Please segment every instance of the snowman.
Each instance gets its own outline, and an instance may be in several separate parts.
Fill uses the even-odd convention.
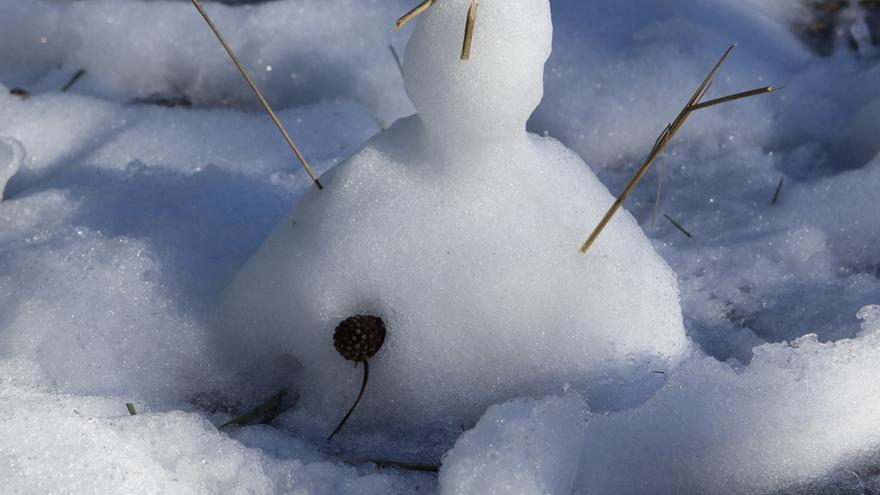
[[[552,29],[549,0],[482,0],[469,61],[461,61],[462,30],[471,0],[437,0],[419,19],[407,47],[404,68],[405,87],[418,113],[395,123],[321,178],[326,189],[305,192],[265,242],[239,272],[225,294],[224,312],[241,342],[266,356],[288,354],[301,365],[296,381],[300,407],[326,423],[328,432],[356,397],[362,374],[334,349],[334,328],[354,315],[373,315],[385,324],[384,344],[370,360],[370,386],[352,421],[362,424],[472,423],[490,405],[515,397],[549,395],[570,387],[583,392],[597,409],[621,404],[656,373],[676,366],[691,349],[683,328],[676,276],[657,254],[632,216],[623,212],[615,218],[586,257],[577,250],[614,199],[581,158],[552,138],[526,133],[526,122],[543,96],[543,67],[551,51]]]

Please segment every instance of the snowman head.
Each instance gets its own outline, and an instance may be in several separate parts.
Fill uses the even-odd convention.
[[[460,60],[465,23],[471,0],[438,0],[420,19],[407,46],[404,70],[405,87],[431,139],[465,143],[490,139],[502,139],[524,133],[526,122],[542,98],[544,65],[551,51],[552,31],[549,0],[480,0],[470,60]]]

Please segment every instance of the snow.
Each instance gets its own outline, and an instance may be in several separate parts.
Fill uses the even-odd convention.
[[[505,493],[562,495],[572,493],[582,453],[588,406],[581,396],[573,394],[538,400],[519,399],[490,407],[474,428],[461,436],[453,448],[443,459],[443,467],[439,477],[442,494],[501,494]]]
[[[437,4],[419,20],[407,45],[403,76],[407,92],[430,139],[443,141],[442,147],[448,148],[460,141],[463,146],[476,149],[475,153],[488,142],[509,139],[523,132],[527,120],[542,99],[544,66],[552,48],[552,26],[549,3],[540,0],[522,1],[514,8],[506,8],[500,2],[491,0],[479,6],[480,30],[475,29],[469,62],[462,63],[458,47],[462,40],[462,12],[467,13],[470,1],[449,0]]]
[[[327,189],[306,191],[231,284],[225,315],[242,346],[262,356],[288,352],[302,364],[302,375],[297,382],[301,404],[326,421],[328,435],[346,402],[354,402],[361,373],[332,348],[333,330],[341,320],[360,313],[382,316],[387,326],[386,348],[371,360],[372,386],[355,418],[383,425],[408,423],[415,427],[443,422],[472,424],[489,405],[516,397],[547,395],[569,384],[581,390],[601,389],[604,399],[594,405],[611,408],[650,385],[650,376],[675,366],[690,349],[683,327],[674,275],[656,253],[632,217],[624,215],[608,228],[593,257],[585,258],[576,249],[590,227],[596,224],[614,199],[580,159],[555,140],[525,134],[527,116],[540,99],[542,70],[550,48],[551,26],[547,0],[533,0],[508,9],[502,1],[481,3],[483,23],[469,62],[461,63],[458,50],[446,49],[461,36],[460,16],[470,2],[449,2],[423,15],[407,48],[404,78],[419,114],[396,123],[322,178]],[[518,90],[528,96],[516,100]]]
[[[0,200],[2,200],[4,190],[8,181],[18,170],[22,161],[24,152],[21,143],[13,139],[6,138],[0,141]]]
[[[768,344],[755,348],[755,357],[748,367],[737,370],[710,358],[694,359],[673,373],[664,389],[639,408],[613,416],[590,417],[578,487],[586,493],[746,493],[767,492],[813,481],[818,475],[876,460],[880,448],[875,398],[880,391],[880,305],[862,309],[863,330],[856,338],[821,344],[813,334],[788,343]]]
[[[3,416],[0,433],[4,439],[15,439],[14,444],[5,441],[0,453],[0,478],[4,479],[4,493],[107,493],[111,492],[196,494],[215,493],[309,493],[325,495],[378,493],[405,494],[427,484],[425,479],[396,473],[379,472],[374,468],[361,468],[326,459],[312,446],[277,437],[259,427],[231,436],[221,433],[202,415],[183,411],[151,412],[138,402],[139,415],[129,417],[122,397],[61,396],[41,389],[6,383],[0,391],[0,412]],[[260,446],[267,442],[278,444],[282,440],[287,450],[270,455]],[[16,370],[16,363],[7,363],[3,373],[28,373]]]
[[[74,2],[0,0],[0,219],[0,480],[4,492],[153,493],[452,493],[533,491],[552,493],[869,493],[880,488],[878,324],[880,239],[876,204],[880,181],[877,47],[864,29],[877,36],[880,14],[866,2],[853,2],[840,13],[817,12],[805,2],[704,0],[609,2],[553,0],[554,47],[546,66],[543,98],[527,129],[556,138],[530,138],[529,145],[580,163],[563,146],[578,152],[613,194],[618,192],[661,131],[730,42],[740,42],[710,91],[710,97],[769,84],[786,87],[777,93],[696,113],[625,206],[679,280],[684,327],[696,351],[680,364],[624,384],[611,377],[587,388],[577,379],[489,407],[473,407],[473,421],[410,428],[367,421],[371,408],[363,407],[332,446],[325,443],[325,425],[338,420],[358,384],[342,380],[333,383],[346,391],[329,417],[316,417],[300,400],[301,365],[288,358],[269,359],[227,338],[215,312],[218,296],[294,203],[316,193],[192,6],[186,1],[93,0]],[[373,135],[414,111],[388,45],[402,53],[413,27],[390,35],[393,21],[416,2],[401,0],[283,0],[249,5],[205,5],[320,174],[343,162]],[[270,424],[218,430],[217,426],[254,407],[286,386],[293,406]],[[443,465],[438,476],[361,463],[368,459]],[[509,179],[474,170],[456,198],[471,195],[480,182],[502,188]],[[574,254],[594,222],[584,217],[575,240],[562,243],[572,258],[590,265],[596,260]],[[488,47],[478,21],[472,63]],[[652,221],[659,172],[664,188],[656,222]],[[461,318],[498,310],[496,297]],[[566,179],[545,174],[533,183],[552,188]],[[58,90],[82,67],[87,73],[64,94]],[[662,216],[665,212],[695,236],[687,239]],[[550,291],[543,298],[559,305],[572,294]],[[367,393],[382,396],[382,378],[375,375]],[[440,51],[451,67],[461,44]],[[816,22],[831,19],[831,31],[810,31]],[[407,253],[414,273],[426,262]],[[777,202],[770,202],[781,177],[786,177]],[[15,87],[31,92],[27,99],[8,93]],[[433,302],[420,291],[406,300]],[[129,416],[124,403],[133,402],[139,415]],[[176,108],[138,102],[164,100]]]
[[[692,493],[766,493],[815,482],[818,473],[842,472],[876,463],[880,446],[873,399],[880,391],[880,306],[870,306],[861,310],[862,330],[856,338],[821,344],[815,335],[806,335],[790,343],[768,344],[755,348],[755,357],[749,366],[735,368],[708,357],[691,359],[671,374],[663,388],[642,406],[614,414],[587,413],[590,404],[575,394],[538,400],[518,399],[489,409],[474,429],[464,434],[445,458],[440,477],[441,493],[573,493],[646,493],[669,494]]]

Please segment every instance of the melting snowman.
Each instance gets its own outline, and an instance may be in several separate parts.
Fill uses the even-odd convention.
[[[526,121],[543,96],[543,66],[551,51],[552,28],[549,0],[482,0],[469,62],[459,60],[463,24],[471,0],[439,0],[420,18],[407,47],[404,70],[405,88],[419,113],[397,122],[323,177],[325,191],[307,191],[233,281],[226,295],[226,310],[244,343],[268,354],[291,354],[302,366],[296,383],[301,407],[327,423],[328,432],[356,397],[362,374],[334,350],[333,335],[338,323],[356,314],[381,316],[388,330],[384,346],[371,360],[370,388],[351,421],[365,424],[387,422],[422,424],[439,421],[472,422],[490,405],[515,397],[554,394],[569,386],[583,391],[595,406],[627,402],[626,395],[653,373],[674,367],[690,349],[683,327],[676,278],[628,213],[618,214],[586,257],[577,248],[614,199],[579,156],[553,139],[526,133]]]

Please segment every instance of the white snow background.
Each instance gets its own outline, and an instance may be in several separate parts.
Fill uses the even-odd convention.
[[[699,350],[674,372],[657,375],[654,395],[635,395],[611,410],[591,410],[590,399],[562,389],[549,397],[526,397],[491,407],[477,424],[425,432],[358,430],[355,415],[343,440],[329,447],[295,405],[270,424],[220,431],[216,427],[291,384],[297,366],[285,360],[263,364],[220,339],[214,314],[216,298],[309,182],[190,2],[0,0],[0,427],[0,493],[512,493],[537,494],[700,493],[871,493],[880,489],[880,307],[880,178],[880,73],[878,12],[855,2],[842,12],[823,51],[802,33],[817,15],[798,1],[685,0],[612,2],[553,0],[554,49],[545,74],[545,99],[530,122],[532,132],[547,133],[577,151],[615,193],[730,42],[740,43],[714,84],[709,97],[771,84],[785,90],[695,114],[626,205],[679,277],[686,328]],[[393,21],[416,2],[401,0],[284,0],[251,5],[210,3],[206,7],[320,173],[349,156],[373,134],[412,112],[388,43],[402,52],[409,30],[389,34]],[[439,476],[356,462],[369,459],[442,464]],[[185,98],[192,102],[172,109],[143,102]],[[652,217],[659,173],[664,187],[656,223]],[[65,93],[59,90],[79,68],[87,73]],[[666,213],[694,236],[688,238],[662,216]],[[27,99],[9,93],[13,87],[30,91]],[[782,176],[786,179],[775,204],[771,200]],[[130,417],[124,403],[132,401],[139,414]]]

